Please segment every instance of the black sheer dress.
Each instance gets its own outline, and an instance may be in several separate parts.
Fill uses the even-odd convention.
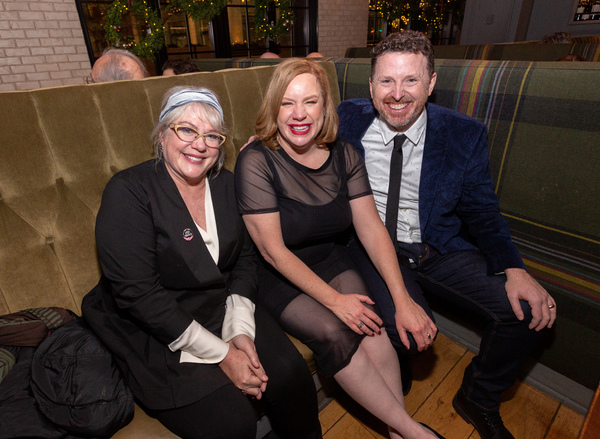
[[[279,212],[283,238],[286,246],[322,279],[342,294],[354,293],[368,295],[368,290],[347,253],[346,246],[352,223],[352,216],[349,200],[372,194],[363,160],[351,144],[339,140],[329,145],[330,156],[319,169],[308,168],[293,160],[282,147],[274,151],[256,141],[244,149],[238,158],[235,175],[239,210],[242,215]],[[299,290],[263,259],[259,274],[258,300],[277,319],[285,331],[299,339],[313,350],[317,364],[326,375],[331,376],[347,365],[362,339],[330,310]]]

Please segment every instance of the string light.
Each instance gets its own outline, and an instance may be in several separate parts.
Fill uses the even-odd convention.
[[[154,10],[148,8],[146,2],[142,0],[127,2],[124,0],[116,0],[109,6],[106,20],[104,26],[106,40],[112,46],[129,50],[133,53],[143,58],[153,58],[155,52],[159,51],[164,45],[163,21],[158,17]],[[123,20],[123,14],[131,11],[137,16],[143,16],[146,27],[146,36],[142,38],[139,42],[135,42],[135,37],[131,35],[125,37],[121,32],[121,24]],[[151,27],[147,24],[152,21]]]
[[[256,35],[259,37],[266,38],[270,40],[276,40],[280,37],[284,36],[290,30],[293,25],[294,16],[290,9],[290,0],[273,0],[274,5],[279,8],[279,16],[275,22],[269,22],[267,15],[267,7],[270,0],[255,0],[255,14],[254,18],[256,27]]]
[[[228,0],[219,0],[208,2],[202,0],[198,1],[180,0],[173,0],[169,3],[168,3],[165,10],[169,13],[185,12],[192,21],[197,21],[204,20],[209,21],[220,13],[225,7]]]
[[[370,9],[375,11],[379,16],[392,23],[393,28],[399,30],[411,29],[420,31],[426,34],[431,35],[441,31],[446,20],[446,13],[453,10],[457,3],[457,0],[370,0]]]

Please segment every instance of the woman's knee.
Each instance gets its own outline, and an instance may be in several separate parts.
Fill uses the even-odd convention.
[[[252,409],[250,410],[244,410],[237,413],[232,413],[220,422],[218,422],[219,433],[223,439],[232,438],[244,438],[253,439],[256,437],[257,425],[257,416],[255,411]]]
[[[174,409],[155,412],[151,414],[172,432],[180,437],[193,439],[214,438],[228,439],[232,438],[249,439],[255,439],[257,422],[256,413],[250,402],[242,392],[230,384],[214,392],[197,402],[186,406]]]
[[[235,390],[241,394],[242,398],[239,402],[233,405],[225,404],[220,404],[219,409],[214,411],[208,416],[202,416],[202,414],[198,414],[198,418],[204,418],[206,421],[206,429],[214,433],[205,437],[226,438],[244,438],[253,439],[256,437],[257,423],[257,413],[246,396],[242,394],[241,390],[237,389]],[[226,403],[226,399],[220,402]]]
[[[300,399],[311,399],[314,393],[316,399],[314,383],[306,361],[296,350],[296,355],[282,355],[275,364],[271,364],[272,367],[265,366],[265,370],[269,378],[265,395],[270,400],[279,400],[288,398],[291,394]]]

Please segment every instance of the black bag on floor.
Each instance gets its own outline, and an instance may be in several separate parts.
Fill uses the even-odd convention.
[[[31,392],[30,381],[31,364],[35,351],[34,347],[12,347],[15,355],[16,363],[7,376],[0,384],[0,439],[76,439],[63,429],[58,427],[39,411],[37,403]]]
[[[134,400],[131,392],[124,382],[111,354],[81,318],[68,323],[51,333],[40,345],[35,352],[31,368],[31,388],[41,411],[49,419],[72,434],[90,437],[109,437],[132,420],[134,411]]]

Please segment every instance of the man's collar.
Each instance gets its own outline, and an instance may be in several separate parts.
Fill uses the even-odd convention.
[[[414,145],[418,145],[419,141],[424,134],[427,122],[427,111],[425,108],[420,116],[410,128],[406,132],[402,132],[391,129],[387,123],[382,118],[380,114],[376,119],[385,144],[389,144],[397,134],[404,134]]]

